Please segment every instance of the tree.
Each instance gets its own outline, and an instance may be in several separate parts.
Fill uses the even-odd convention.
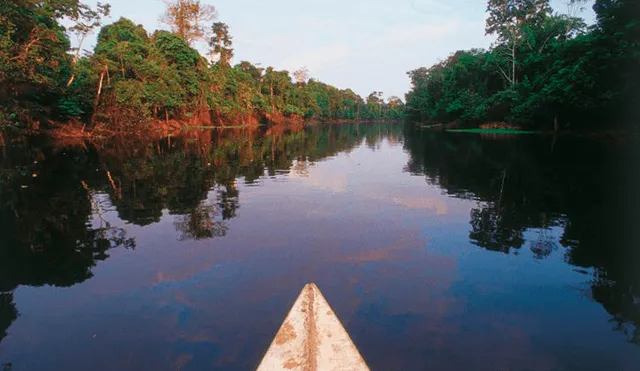
[[[77,0],[56,1],[52,0],[35,1],[27,0],[0,1],[0,124],[25,122],[34,127],[38,126],[40,121],[46,121],[59,114],[55,108],[62,92],[62,88],[69,77],[71,69],[71,57],[67,54],[70,44],[64,28],[59,22],[64,18],[82,18],[91,8]]]
[[[383,92],[374,91],[366,98],[366,102],[369,115],[369,118],[378,118],[382,117],[382,108],[384,101],[382,100]]]
[[[212,29],[213,36],[209,39],[210,54],[212,61],[215,60],[224,65],[228,66],[233,56],[232,41],[233,38],[229,35],[228,25],[221,22],[217,22],[213,24]]]
[[[503,85],[493,69],[489,52],[481,49],[473,49],[466,51],[457,51],[440,63],[435,65],[428,69],[420,68],[409,73],[414,86],[407,96],[408,113],[412,116],[428,122],[450,122],[460,119],[466,121],[474,121],[484,119],[488,112],[488,98]]]
[[[396,96],[390,96],[387,101],[387,117],[392,118],[399,118],[403,117],[404,109],[404,104],[400,98]]]
[[[501,43],[506,53],[507,57],[508,72],[501,68],[500,70],[508,84],[513,88],[518,81],[516,53],[518,45],[522,40],[523,27],[536,25],[540,23],[551,10],[548,0],[489,0],[487,7],[488,17],[486,23],[486,34],[497,35],[499,44]]]
[[[153,47],[159,53],[159,58],[152,61],[161,65],[166,73],[173,77],[168,82],[168,84],[174,84],[180,87],[179,92],[179,97],[174,106],[173,113],[175,117],[179,118],[186,115],[185,108],[189,108],[188,112],[193,112],[201,108],[205,105],[204,88],[206,81],[209,78],[206,60],[196,50],[188,45],[186,41],[175,35],[165,31],[158,31],[153,38]]]
[[[295,71],[294,71],[293,75],[296,82],[299,86],[304,85],[302,84],[306,83],[309,78],[309,72],[308,68],[305,66],[301,68]]]
[[[637,93],[640,89],[640,16],[640,2],[632,0],[596,0],[593,8],[596,14],[597,24],[593,43],[599,54],[606,56],[605,69],[598,80],[598,85],[602,90],[610,92],[609,96],[612,102],[611,109],[608,114],[629,122],[640,122],[640,107]]]
[[[86,37],[101,25],[103,18],[110,14],[110,6],[100,3],[92,8],[76,0],[12,0],[0,2],[0,123],[15,127],[25,122],[34,130],[41,122],[52,123],[64,122],[72,118],[89,123],[90,131],[103,124],[113,131],[128,130],[141,131],[161,120],[170,125],[170,119],[208,124],[213,120],[236,120],[240,123],[267,120],[280,121],[283,117],[358,118],[363,104],[363,99],[352,91],[344,90],[316,81],[308,81],[308,71],[305,67],[293,73],[298,86],[297,90],[288,71],[279,71],[272,67],[265,69],[245,61],[234,67],[230,66],[234,51],[228,25],[217,21],[205,30],[203,22],[215,19],[215,9],[196,0],[166,0],[167,8],[163,21],[171,26],[172,32],[162,30],[149,34],[143,26],[123,18],[100,29],[94,51],[82,57],[82,46]],[[207,35],[211,50],[209,56],[216,63],[208,63],[191,44]],[[73,23],[69,31],[78,37],[78,48],[71,49],[66,29],[59,23],[64,18]],[[381,100],[371,115],[362,115],[379,117],[386,106]]]
[[[560,14],[550,14],[547,1],[491,0],[488,7],[487,33],[497,34],[498,42],[488,51],[474,50],[458,51],[445,60],[428,68],[420,68],[409,72],[413,88],[406,96],[408,114],[413,118],[431,123],[456,122],[463,125],[501,121],[533,129],[556,130],[577,123],[583,127],[604,121],[631,122],[640,115],[634,100],[640,87],[640,21],[633,15],[640,12],[640,2],[625,0],[597,0],[594,6],[598,21],[597,25],[588,28],[582,19]],[[571,0],[570,4],[583,4],[583,0]]]
[[[121,18],[117,22],[103,27],[98,35],[98,39],[92,59],[96,61],[94,73],[99,75],[95,89],[94,114],[99,114],[101,119],[124,116],[130,118],[137,117],[141,119],[148,118],[148,107],[143,97],[144,87],[141,83],[151,72],[149,64],[146,63],[151,52],[150,40],[148,34],[141,25],[137,25],[125,18]],[[104,89],[108,93],[106,102],[101,101]]]
[[[96,10],[88,9],[84,12],[78,14],[73,20],[76,23],[69,30],[75,33],[78,38],[78,45],[76,49],[76,53],[73,59],[73,66],[75,71],[75,66],[79,58],[85,38],[95,30],[96,28],[102,26],[102,17],[108,17],[110,13],[110,5],[97,2]],[[66,85],[69,86],[73,81],[75,77],[75,73],[72,74]]]
[[[204,25],[216,19],[217,15],[214,5],[202,4],[200,0],[165,0],[166,10],[160,21],[170,26],[172,31],[185,40],[190,45],[196,41],[205,38],[208,32]]]
[[[279,109],[283,109],[286,105],[286,101],[285,99],[287,91],[293,88],[293,85],[288,71],[277,71],[272,67],[268,67],[265,71],[263,78],[263,94],[268,94],[271,105],[272,113],[276,113]]]
[[[243,61],[238,64],[235,66],[244,72],[249,74],[256,82],[260,82],[262,80],[262,76],[264,71],[264,69],[256,66],[247,61]]]

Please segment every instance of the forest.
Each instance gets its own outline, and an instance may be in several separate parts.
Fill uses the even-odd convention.
[[[594,25],[587,25],[584,19],[576,17],[581,7],[587,7],[589,2],[585,0],[567,0],[568,13],[553,12],[548,0],[489,0],[487,6],[486,34],[496,38],[490,50],[476,49],[457,51],[444,60],[430,67],[424,67],[408,72],[412,85],[411,91],[406,95],[406,115],[423,124],[460,125],[470,127],[496,122],[532,130],[606,130],[614,128],[636,127],[640,117],[638,101],[640,88],[640,0],[595,0],[593,7],[596,17]]]
[[[292,72],[243,61],[233,64],[234,48],[228,25],[219,21],[216,9],[198,0],[167,0],[165,12],[158,19],[171,30],[146,31],[143,26],[125,18],[106,24],[112,7],[104,2],[92,8],[79,0],[11,0],[0,3],[0,128],[22,132],[57,127],[103,127],[115,132],[132,132],[153,125],[174,127],[274,123],[308,120],[366,120],[407,118],[420,124],[474,127],[495,123],[528,130],[570,130],[636,127],[640,117],[637,92],[640,86],[640,2],[633,0],[594,0],[595,23],[589,25],[577,14],[592,3],[588,0],[567,0],[568,12],[557,12],[551,8],[549,0],[488,0],[485,33],[495,39],[490,49],[460,50],[430,67],[422,67],[408,72],[412,87],[403,99],[393,96],[385,100],[382,92],[376,91],[363,98],[350,89],[340,89],[312,78],[305,66]],[[82,48],[84,43],[91,34],[97,34],[97,43],[91,52]],[[197,43],[209,45],[205,56],[193,46]]]
[[[9,0],[0,2],[0,128],[36,131],[41,128],[71,124],[92,127],[100,125],[114,131],[137,131],[149,125],[168,123],[179,126],[225,125],[296,121],[307,119],[330,120],[403,118],[403,101],[396,96],[383,100],[383,93],[376,91],[363,98],[350,89],[343,90],[309,77],[309,72],[304,66],[292,73],[243,61],[232,66],[233,40],[227,24],[220,22],[215,8],[196,0],[166,0],[166,10],[159,20],[172,31],[160,30],[150,33],[132,20],[123,18],[103,26],[111,10],[110,5],[102,3],[93,8],[77,0]],[[88,36],[97,32],[97,42],[93,51],[85,52],[82,45]],[[195,42],[206,42],[210,48],[204,57],[193,47]],[[77,39],[77,47],[71,48],[71,38]]]

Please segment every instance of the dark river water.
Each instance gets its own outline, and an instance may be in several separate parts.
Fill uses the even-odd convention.
[[[475,134],[408,133],[402,124],[359,124],[302,128],[187,132],[183,136],[144,141],[128,137],[104,143],[49,143],[37,138],[16,140],[1,149],[0,165],[0,370],[250,370],[256,367],[304,283],[316,282],[373,370],[584,371],[640,371],[640,249],[633,236],[637,232],[635,200],[627,197],[631,189],[628,175],[636,172],[624,141],[563,136],[486,137]]]

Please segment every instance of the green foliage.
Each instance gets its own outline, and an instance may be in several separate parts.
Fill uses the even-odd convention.
[[[479,120],[487,116],[489,108],[488,100],[490,99],[492,90],[502,87],[501,79],[495,70],[491,54],[483,50],[474,49],[469,51],[461,51],[457,52],[444,61],[428,69],[423,68],[409,72],[414,88],[407,96],[407,110],[412,116],[425,121],[451,121],[457,119],[474,121]]]
[[[217,58],[219,63],[228,65],[233,56],[232,42],[232,38],[229,33],[228,27],[225,23],[217,22],[212,25],[212,31],[213,35],[209,41],[211,49],[210,53],[212,57]]]
[[[85,9],[76,1],[45,1],[10,0],[0,2],[0,112],[16,113],[24,120],[51,114],[50,109],[59,96],[63,78],[69,76],[71,59],[66,52],[69,48],[69,41],[58,21],[63,16],[77,14]]]
[[[207,77],[205,74],[207,71],[206,61],[200,56],[196,50],[192,48],[182,39],[171,33],[164,31],[158,31],[154,36],[154,45],[162,58],[158,63],[169,72],[176,72],[177,78],[176,82],[183,90],[181,97],[183,102],[191,102],[201,94],[202,84]]]
[[[528,128],[547,130],[551,129],[593,127],[610,121],[628,122],[638,118],[637,92],[640,86],[640,21],[630,14],[640,14],[640,3],[629,0],[598,0],[594,6],[598,19],[598,25],[587,28],[583,20],[563,15],[550,14],[547,1],[490,0],[488,8],[487,32],[497,34],[499,42],[489,51],[476,50],[458,51],[444,61],[429,68],[419,68],[409,73],[413,87],[406,97],[408,114],[419,121],[430,122],[457,122],[465,124],[476,124],[489,121],[508,121]]]
[[[496,34],[500,42],[518,42],[522,37],[522,30],[526,27],[535,27],[543,21],[551,11],[549,0],[488,0],[487,10],[488,16],[486,23],[486,30],[487,34]]]
[[[344,90],[313,80],[299,79],[295,85],[288,71],[281,71],[271,67],[264,69],[245,61],[231,67],[233,52],[232,37],[225,23],[215,22],[207,33],[200,23],[194,25],[189,14],[208,14],[213,20],[215,9],[195,1],[175,3],[168,1],[170,24],[175,32],[157,31],[151,35],[141,26],[124,17],[100,29],[93,54],[81,58],[80,47],[72,50],[64,28],[60,23],[63,18],[74,23],[67,31],[78,36],[81,45],[85,37],[102,24],[102,18],[110,13],[110,5],[98,3],[95,10],[76,0],[11,0],[0,3],[0,124],[15,126],[20,122],[31,122],[35,119],[64,121],[73,118],[92,124],[98,123],[114,127],[144,125],[155,120],[206,120],[207,112],[222,118],[250,118],[253,122],[264,119],[277,121],[283,117],[330,119],[359,119],[402,118],[404,104],[396,98],[391,106],[381,101],[365,105],[362,98],[350,90]],[[189,44],[206,34],[211,35],[209,42],[211,49],[208,62]]]

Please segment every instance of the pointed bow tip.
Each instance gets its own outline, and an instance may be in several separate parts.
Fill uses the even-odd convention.
[[[368,371],[369,369],[360,353],[341,323],[315,283],[311,282],[304,286],[280,328],[258,368],[258,371],[300,370],[339,371]]]

